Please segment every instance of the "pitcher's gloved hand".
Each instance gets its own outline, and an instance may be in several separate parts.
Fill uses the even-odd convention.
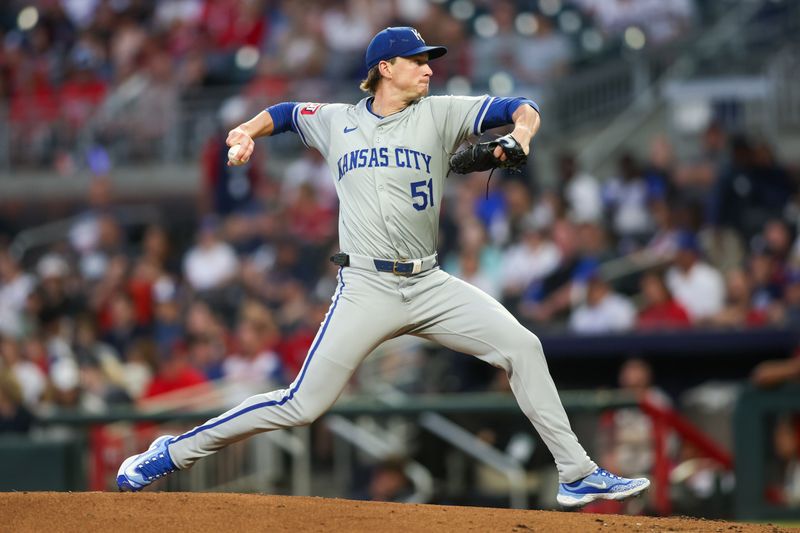
[[[501,168],[519,170],[527,161],[527,156],[523,148],[512,135],[508,134],[495,140],[479,143],[464,149],[452,155],[449,161],[450,171],[460,174],[465,174]],[[494,155],[495,149],[500,146],[507,159],[503,160]]]

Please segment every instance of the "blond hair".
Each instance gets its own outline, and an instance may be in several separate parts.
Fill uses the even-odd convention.
[[[374,96],[376,93],[379,83],[382,78],[379,69],[380,62],[368,71],[367,77],[360,83],[360,89]],[[397,58],[392,58],[387,60],[390,64],[394,64]]]

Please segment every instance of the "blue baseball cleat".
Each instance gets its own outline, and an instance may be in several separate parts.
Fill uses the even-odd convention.
[[[117,484],[120,491],[135,492],[140,490],[154,481],[178,470],[169,454],[168,445],[174,437],[170,435],[166,435],[157,438],[145,452],[127,458],[120,466],[117,477]]]
[[[623,500],[641,494],[650,486],[650,481],[645,478],[637,478],[631,479],[617,476],[601,468],[597,468],[593,473],[577,481],[570,483],[560,483],[557,502],[564,507],[580,507],[598,499],[613,500]]]

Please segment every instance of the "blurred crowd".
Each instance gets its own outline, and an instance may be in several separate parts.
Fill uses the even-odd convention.
[[[66,242],[48,247],[23,264],[4,246],[0,251],[0,322],[2,370],[12,372],[19,387],[12,393],[7,381],[2,396],[34,409],[43,402],[101,410],[112,403],[129,403],[209,380],[258,381],[264,389],[288,382],[298,371],[334,293],[336,267],[327,260],[337,249],[337,201],[329,171],[318,152],[308,151],[277,176],[266,171],[257,158],[245,167],[227,167],[225,144],[215,138],[203,154],[204,185],[197,210],[201,213],[194,237],[178,235],[168,221],[134,229],[116,218],[110,177],[93,179],[86,208],[71,224]],[[533,184],[525,174],[504,175],[487,183],[483,173],[448,179],[438,247],[443,268],[495,296],[536,333],[565,329],[575,334],[604,334],[686,328],[743,328],[769,326],[800,329],[800,240],[796,234],[800,204],[797,172],[776,159],[769,145],[729,133],[712,123],[703,136],[703,156],[693,161],[676,161],[666,138],[654,138],[649,155],[625,153],[619,158],[617,174],[600,178],[581,171],[574,157],[566,152],[557,159],[559,180],[553,188]]]
[[[101,412],[117,405],[146,405],[179,390],[202,395],[215,383],[232,385],[240,396],[284,386],[297,374],[331,303],[337,268],[326,259],[337,250],[337,198],[328,166],[316,151],[306,151],[284,168],[267,162],[270,146],[261,143],[249,166],[227,167],[226,131],[275,101],[313,99],[364,77],[363,52],[374,32],[387,25],[413,24],[430,43],[444,43],[451,51],[435,63],[434,92],[508,91],[505,75],[516,93],[531,96],[570,73],[577,63],[623,42],[632,47],[630,28],[637,28],[650,47],[678,40],[703,14],[691,0],[382,1],[155,0],[14,0],[0,4],[0,105],[7,106],[19,158],[63,168],[70,161],[58,147],[73,145],[90,124],[95,137],[86,158],[92,178],[84,210],[74,219],[64,241],[20,258],[11,245],[15,235],[0,235],[0,432],[29,430],[35,413],[58,407]],[[450,176],[438,242],[441,267],[493,295],[533,332],[597,335],[703,328],[800,328],[800,161],[782,160],[768,141],[729,130],[713,120],[700,137],[693,158],[678,157],[668,137],[653,137],[647,153],[621,152],[613,172],[596,176],[582,169],[576,155],[564,150],[551,161],[537,161],[523,174]],[[120,148],[134,158],[168,142],[180,105],[214,88],[235,85],[237,96],[214,100],[220,114],[217,129],[196,155],[202,176],[193,234],[180,233],[169,211],[141,228],[118,217],[111,175]],[[441,358],[426,358],[425,347],[413,342],[389,345],[368,371],[407,393],[503,389],[508,383],[486,366],[478,377],[463,362],[441,370]],[[651,421],[636,409],[604,414],[598,434],[604,464],[627,476],[647,473],[653,466]],[[619,387],[659,405],[670,405],[646,362],[633,359],[620,369]],[[752,377],[758,385],[770,385],[800,376],[799,358],[761,364]],[[792,423],[783,421],[775,437],[779,450],[795,445]],[[379,481],[391,487],[400,476],[397,465],[389,465]],[[535,177],[551,162],[556,181],[546,185]],[[381,380],[355,377],[352,387],[363,391]]]
[[[10,0],[0,4],[0,106],[6,107],[13,132],[9,153],[16,164],[53,165],[59,173],[70,174],[82,141],[113,147],[116,159],[135,160],[162,153],[180,119],[179,110],[192,113],[192,102],[239,87],[256,108],[283,100],[317,100],[323,95],[335,94],[343,86],[356,87],[365,74],[364,51],[372,36],[386,25],[415,25],[429,42],[445,43],[451,52],[436,63],[436,75],[432,81],[434,92],[509,94],[512,90],[538,99],[544,87],[568,73],[575,62],[622,46],[627,28],[638,28],[636,46],[659,45],[677,39],[691,27],[698,16],[691,0],[656,1],[468,0],[342,0],[304,1],[252,0]]]
[[[104,1],[88,2],[37,2],[36,20],[27,31],[19,31],[25,9],[13,2],[0,9],[3,32],[0,92],[15,113],[59,114],[73,136],[96,107],[125,110],[109,133],[141,123],[151,140],[162,140],[173,100],[197,87],[230,82],[243,48],[252,47],[255,73],[239,95],[220,103],[220,127],[200,152],[202,179],[196,236],[176,235],[170,223],[156,221],[145,229],[127,227],[115,216],[109,152],[98,146],[89,157],[93,179],[85,209],[71,226],[67,241],[21,263],[5,245],[0,256],[0,326],[3,368],[16,375],[16,393],[6,379],[1,397],[34,410],[43,402],[98,410],[116,402],[129,403],[214,379],[261,380],[263,388],[287,382],[298,371],[333,293],[335,268],[325,260],[336,248],[337,200],[328,169],[318,152],[308,151],[279,172],[264,163],[264,149],[245,167],[226,166],[225,132],[248,117],[256,94],[269,100],[303,92],[303,76],[356,80],[363,75],[362,51],[377,27],[402,21],[417,25],[431,41],[448,43],[452,52],[435,65],[443,80],[459,74],[485,86],[495,65],[505,64],[521,83],[548,83],[569,70],[571,45],[562,20],[565,12],[593,20],[607,37],[633,24],[645,25],[650,2],[475,2],[467,15],[459,11],[465,4],[442,2],[270,2],[254,0]],[[557,154],[555,187],[544,187],[528,174],[507,175],[488,183],[482,173],[448,181],[439,245],[442,267],[496,297],[535,332],[563,328],[580,335],[669,328],[800,326],[800,242],[796,234],[800,206],[797,171],[778,159],[769,143],[730,133],[712,122],[702,136],[696,159],[678,161],[666,137],[653,138],[649,154],[622,153],[612,176],[593,176],[581,169],[573,153]],[[690,2],[673,2],[673,28],[647,29],[657,42],[667,41],[689,25],[693,13]]]

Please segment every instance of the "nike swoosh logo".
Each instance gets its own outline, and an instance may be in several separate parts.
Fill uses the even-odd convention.
[[[587,481],[584,481],[585,484],[598,489],[606,489],[607,485],[605,481],[601,483],[595,483]]]
[[[359,128],[357,127],[351,127],[353,128],[344,127],[343,133],[344,131],[345,135],[347,133],[349,133]]]

